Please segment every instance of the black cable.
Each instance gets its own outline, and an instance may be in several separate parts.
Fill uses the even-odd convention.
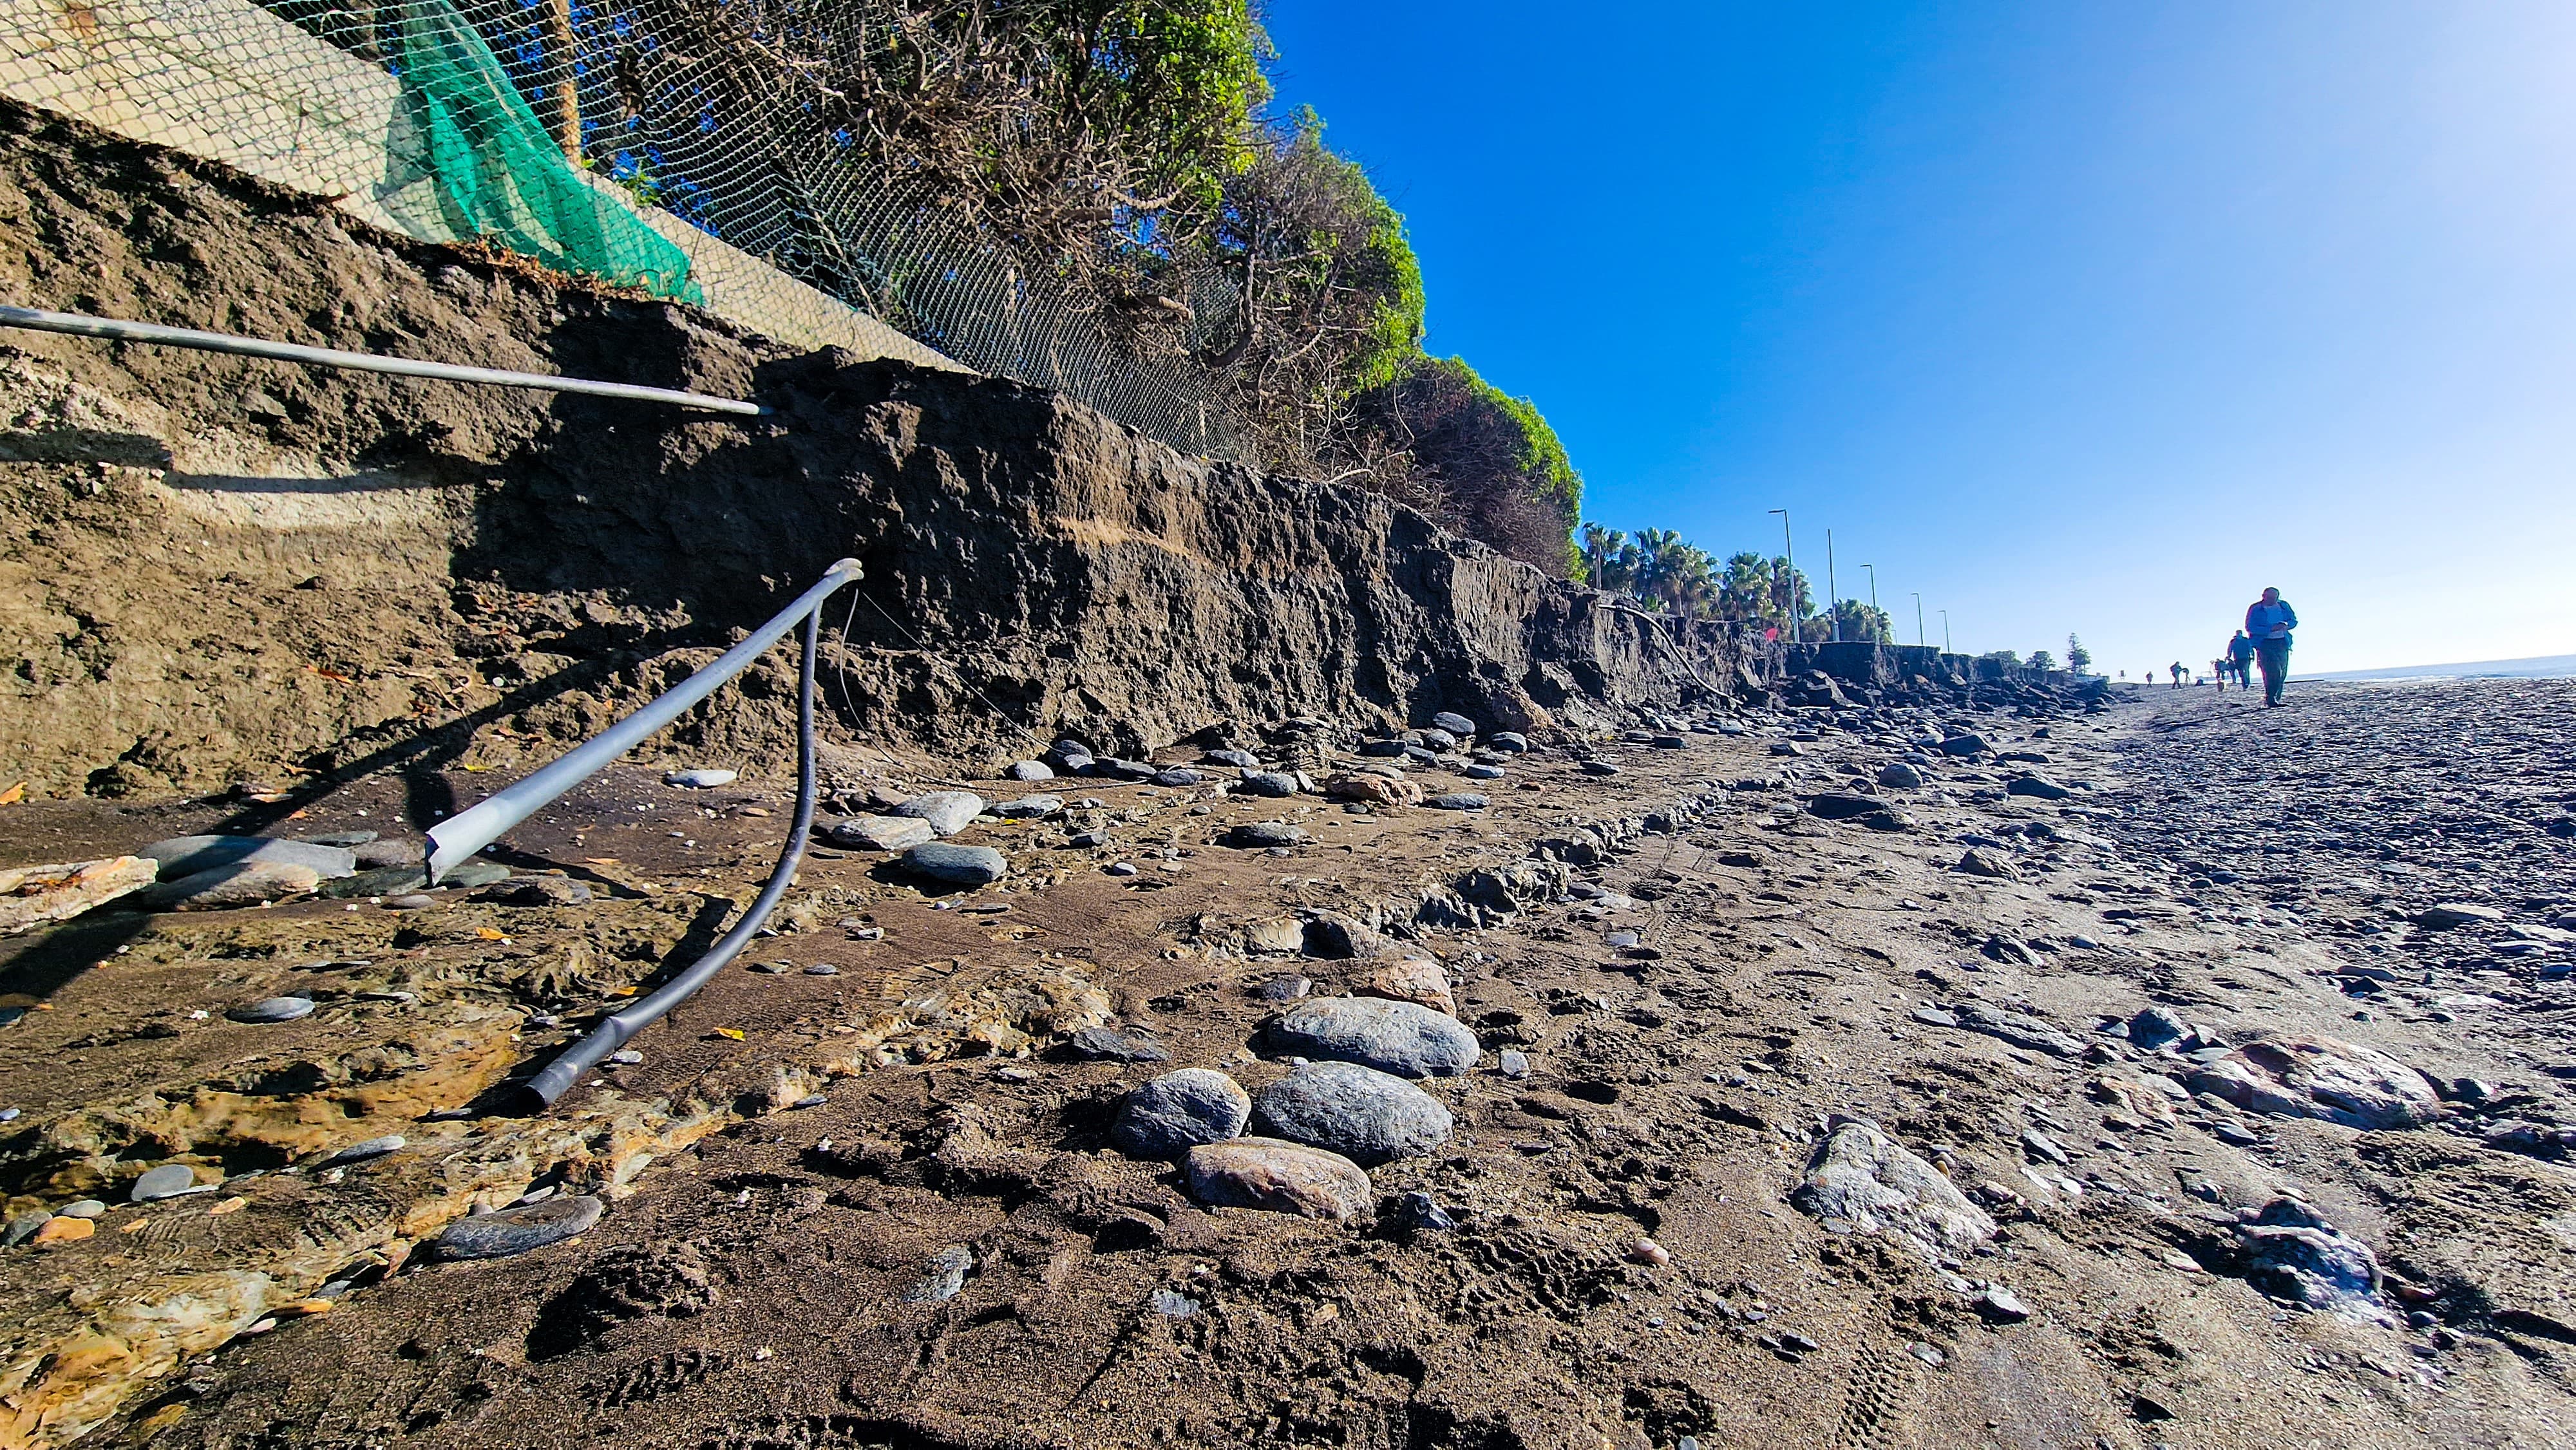
[[[815,724],[816,667],[822,601],[818,600],[803,622],[798,703],[799,785],[794,821],[770,878],[749,909],[704,956],[644,998],[605,1019],[551,1061],[518,1090],[522,1107],[531,1114],[548,1108],[594,1066],[621,1048],[639,1031],[686,1000],[735,959],[765,923],[791,884],[804,853],[815,813],[817,790],[817,754]]]

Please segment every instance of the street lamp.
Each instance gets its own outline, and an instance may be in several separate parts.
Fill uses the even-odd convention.
[[[1912,596],[1916,605],[1918,620],[1918,648],[1926,646],[1923,611],[1919,592],[1913,592]]]
[[[1791,644],[1800,642],[1802,613],[1799,601],[1798,581],[1794,563],[1794,551],[1789,512],[1787,508],[1775,508],[1766,512],[1782,516],[1784,532],[1784,560],[1788,573],[1786,582],[1792,619]]]
[[[1946,610],[1940,611],[1944,620],[1945,654],[1953,653],[1948,615]]]
[[[1832,534],[1830,528],[1825,532],[1828,548],[1828,605],[1830,638],[1832,642],[1841,643],[1838,586],[1835,573]]]

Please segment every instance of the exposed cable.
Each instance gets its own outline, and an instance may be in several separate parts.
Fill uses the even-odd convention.
[[[185,348],[316,366],[332,367],[452,382],[524,388],[661,403],[748,416],[764,415],[768,410],[760,404],[685,391],[558,376],[418,361],[78,314],[0,305],[0,326]]]
[[[765,923],[787,891],[802,860],[815,813],[817,790],[817,752],[815,726],[815,689],[820,613],[819,600],[803,619],[798,702],[799,783],[795,816],[773,871],[761,892],[729,931],[697,961],[650,994],[604,1020],[554,1058],[519,1089],[523,1105],[532,1113],[549,1107],[593,1067],[619,1049],[637,1033],[685,1001],[735,959]]]

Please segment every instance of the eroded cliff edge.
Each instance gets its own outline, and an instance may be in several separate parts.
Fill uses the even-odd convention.
[[[1505,724],[1606,725],[1632,706],[1673,702],[1690,678],[1640,619],[1365,492],[1191,459],[1063,398],[1012,383],[786,350],[694,310],[567,287],[514,263],[367,233],[328,208],[182,156],[0,104],[0,291],[27,304],[437,360],[673,386],[761,400],[768,417],[720,420],[642,404],[419,382],[20,332],[0,336],[0,657],[10,661],[0,749],[35,795],[147,795],[550,752],[641,700],[773,611],[836,557],[861,558],[867,582],[833,622],[828,690],[841,732],[975,766],[1035,751],[1059,731],[1138,751],[1216,723],[1319,713],[1355,724],[1417,723],[1444,707]],[[784,653],[677,729],[670,748],[783,764],[789,741]],[[1712,625],[1693,646],[1705,678],[1734,677],[1737,645]]]

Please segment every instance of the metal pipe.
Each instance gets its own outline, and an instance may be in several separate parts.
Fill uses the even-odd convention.
[[[428,833],[427,881],[434,885],[447,872],[549,802],[620,757],[744,669],[801,620],[815,614],[828,595],[861,576],[856,559],[843,559],[832,565],[819,582],[739,644],[642,709],[549,764],[442,823]]]
[[[269,341],[234,335],[11,306],[0,305],[0,326],[106,339],[173,346],[315,366],[324,366],[452,382],[526,388],[661,403],[747,416],[761,416],[769,410],[759,404],[685,391],[540,374],[453,365]]]
[[[1710,694],[1722,696],[1723,692],[1700,675],[1688,655],[1664,631],[1654,616],[1628,605],[1613,603],[1610,607],[1615,611],[1632,614],[1646,624],[1649,631],[1673,653],[1677,661],[1694,682]]]
[[[799,788],[794,820],[768,883],[737,922],[705,955],[649,995],[605,1019],[543,1067],[519,1090],[524,1104],[531,1112],[549,1107],[593,1067],[690,996],[734,960],[763,925],[791,884],[806,847],[816,807],[815,682],[820,610],[816,606],[804,615],[798,702],[799,748]]]

